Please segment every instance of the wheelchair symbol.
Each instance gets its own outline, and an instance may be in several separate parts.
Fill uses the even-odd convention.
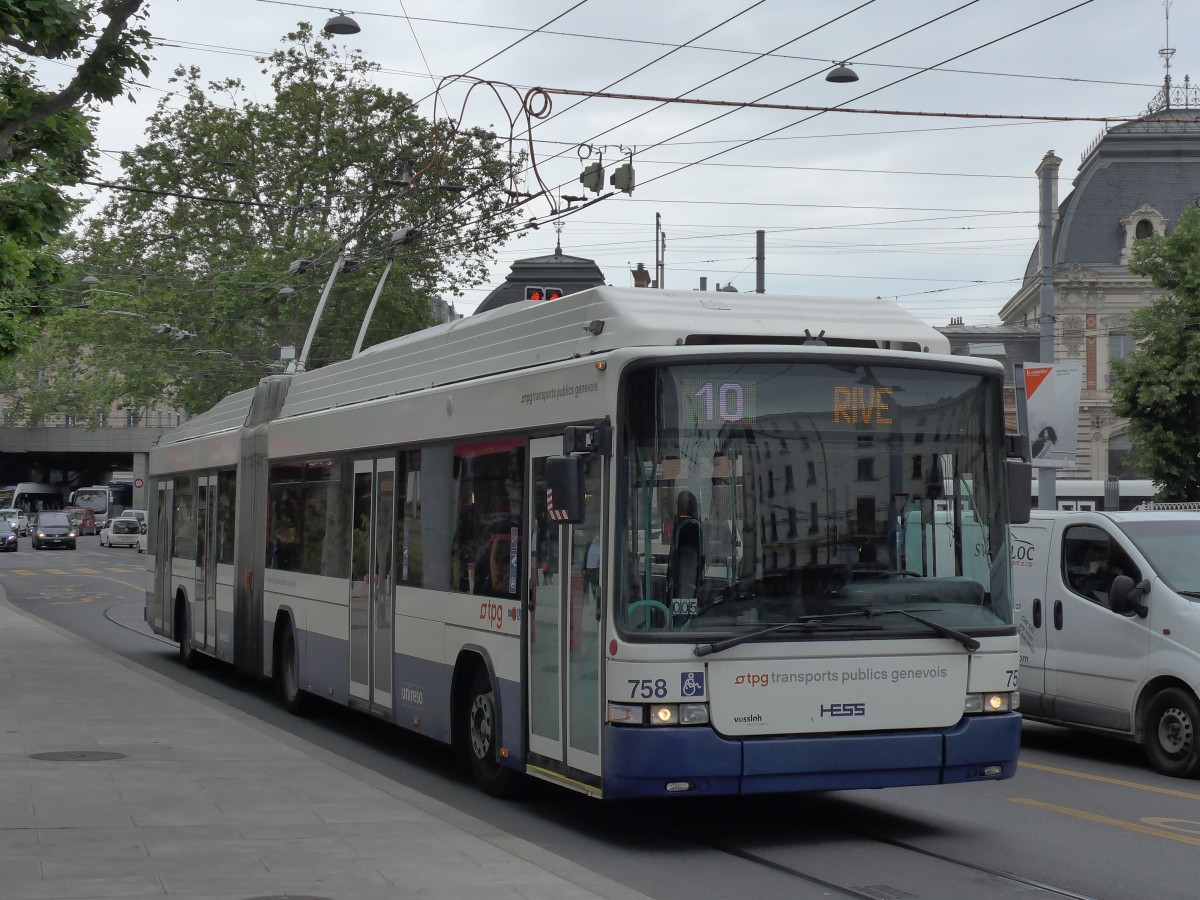
[[[681,694],[685,697],[692,697],[703,696],[704,692],[704,672],[688,672],[681,675]]]

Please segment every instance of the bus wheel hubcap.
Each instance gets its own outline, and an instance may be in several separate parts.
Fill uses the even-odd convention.
[[[493,718],[490,697],[486,695],[480,695],[474,699],[470,713],[470,738],[473,752],[478,759],[483,760],[489,758],[493,728]]]

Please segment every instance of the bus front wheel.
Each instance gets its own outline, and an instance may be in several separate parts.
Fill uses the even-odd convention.
[[[500,729],[495,691],[486,670],[481,665],[473,674],[467,705],[464,732],[467,754],[474,779],[484,792],[497,797],[506,796],[513,791],[515,775],[514,771],[501,765],[498,750]]]

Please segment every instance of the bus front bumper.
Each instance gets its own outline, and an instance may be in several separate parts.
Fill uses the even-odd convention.
[[[1015,775],[1022,723],[1018,712],[966,717],[950,729],[825,736],[739,739],[723,737],[707,726],[667,728],[606,726],[604,736],[604,796],[610,798],[777,793],[890,787],[1002,780]]]

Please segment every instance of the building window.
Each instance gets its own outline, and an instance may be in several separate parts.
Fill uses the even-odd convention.
[[[1122,358],[1131,353],[1135,350],[1135,343],[1132,337],[1126,333],[1114,332],[1110,332],[1108,338],[1108,350],[1109,360],[1118,359]]]

